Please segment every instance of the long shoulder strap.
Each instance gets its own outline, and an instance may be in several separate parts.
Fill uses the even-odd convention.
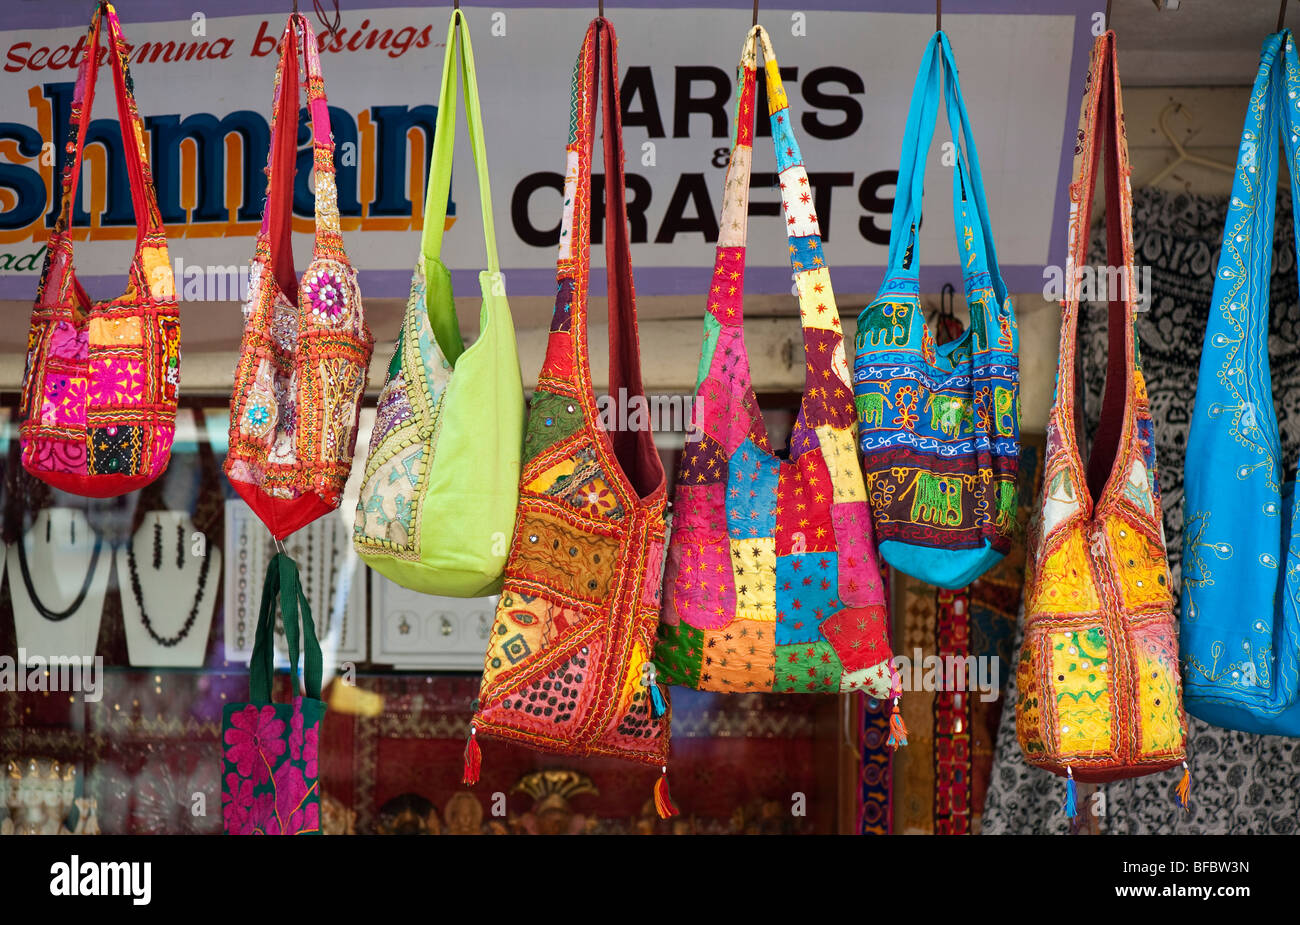
[[[459,50],[460,66],[459,82],[463,83],[466,114],[478,183],[487,258],[487,270],[495,274],[500,269],[494,225],[489,175],[473,52],[467,22],[458,8],[453,13],[448,29],[440,97],[430,164],[421,245],[426,261],[439,260],[445,228],[455,140],[457,91],[458,80],[455,66]]]
[[[294,178],[296,169],[299,114],[300,66],[306,78],[308,106],[313,146],[315,179],[314,214],[316,255],[342,253],[342,240],[339,226],[334,161],[334,147],[315,33],[304,15],[295,13],[290,16],[281,40],[271,126],[271,141],[268,156],[266,201],[260,237],[269,249],[276,280],[284,292],[293,293],[298,290],[291,245]]]
[[[136,211],[137,245],[150,232],[160,232],[163,228],[144,142],[144,127],[136,105],[128,62],[128,51],[114,6],[102,0],[95,9],[86,39],[85,48],[79,68],[72,107],[72,123],[69,129],[69,144],[73,146],[64,165],[61,211],[55,228],[56,233],[66,232],[71,226],[72,209],[76,198],[85,139],[92,114],[100,51],[101,22],[107,18],[109,39],[106,51],[112,67],[119,123],[122,129],[124,150],[132,199]]]

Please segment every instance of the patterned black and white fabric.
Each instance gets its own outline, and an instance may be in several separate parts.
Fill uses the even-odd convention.
[[[1175,588],[1179,587],[1183,517],[1183,463],[1200,359],[1228,199],[1144,189],[1134,191],[1135,262],[1151,270],[1150,308],[1137,321],[1141,359],[1156,427],[1158,471],[1169,558]],[[1189,717],[1189,760],[1192,770],[1192,813],[1182,812],[1171,796],[1179,775],[1173,770],[1104,786],[1104,798],[1093,803],[1103,832],[1121,834],[1291,834],[1300,829],[1300,749],[1297,740],[1218,729]],[[1300,449],[1300,310],[1290,196],[1284,192],[1278,205],[1274,242],[1269,349],[1274,396],[1285,459],[1293,471]],[[987,834],[1062,832],[1067,828],[1062,809],[1064,786],[1058,777],[1025,765],[1015,734],[1015,677],[1011,674],[981,830]],[[1106,368],[1106,305],[1091,305],[1080,318],[1086,424],[1090,433],[1097,423]],[[1104,225],[1093,230],[1093,265],[1105,263]]]

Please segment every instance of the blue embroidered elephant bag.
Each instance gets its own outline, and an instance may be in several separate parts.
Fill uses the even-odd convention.
[[[938,31],[927,46],[915,86],[902,149],[885,279],[875,301],[860,314],[857,327],[854,389],[864,473],[882,559],[902,571],[942,588],[967,586],[1008,552],[1017,506],[1017,474],[1019,454],[1018,341],[1014,312],[998,268],[977,154],[948,38]],[[970,324],[957,339],[938,345],[925,318],[919,296],[919,237],[925,168],[942,95],[953,136],[953,211]]]

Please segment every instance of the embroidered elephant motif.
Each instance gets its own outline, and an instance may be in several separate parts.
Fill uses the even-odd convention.
[[[994,394],[995,410],[995,424],[997,432],[1000,436],[1008,437],[1015,436],[1019,415],[1019,408],[1015,390],[995,386]]]
[[[949,438],[957,436],[964,425],[969,425],[970,432],[974,430],[973,413],[973,405],[971,401],[958,397],[932,394],[925,405],[931,414],[931,428],[939,431]]]
[[[854,397],[861,426],[880,427],[884,425],[883,417],[885,408],[894,408],[893,404],[884,392],[872,392]]]
[[[962,520],[961,479],[956,476],[941,476],[920,470],[911,485],[913,497],[911,519],[915,522],[921,521],[943,526],[959,526]]]
[[[873,347],[889,346],[904,347],[909,343],[911,333],[912,305],[888,302],[877,302],[865,309],[859,317],[857,333],[855,339],[856,345],[859,349],[868,344]]]
[[[970,315],[970,327],[972,335],[972,349],[976,353],[989,351],[988,334],[988,328],[989,318],[987,302],[983,299],[974,299],[968,303]]]
[[[1000,533],[1006,534],[1011,532],[1015,524],[1019,498],[1018,485],[1013,481],[1003,481],[998,484],[998,491],[995,522],[995,529]]]

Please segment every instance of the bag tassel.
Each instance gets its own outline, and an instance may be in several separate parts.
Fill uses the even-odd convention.
[[[1063,805],[1063,811],[1072,824],[1078,815],[1077,804],[1077,787],[1073,775],[1072,768],[1067,767],[1067,775],[1068,775],[1065,801]]]
[[[664,697],[659,687],[656,682],[652,681],[649,686],[650,704],[650,713],[652,718],[657,720],[663,717],[667,711],[667,705]]]
[[[463,783],[472,786],[478,782],[481,769],[481,751],[476,738],[476,728],[471,724],[469,735],[464,753]]]
[[[1185,811],[1190,812],[1190,770],[1186,760],[1183,763],[1183,774],[1175,789],[1175,798],[1178,805]]]
[[[908,745],[908,733],[903,721],[898,704],[898,700],[896,696],[890,720],[890,734],[886,743],[891,749],[896,751],[899,747]]]
[[[671,800],[666,776],[667,770],[665,765],[662,770],[661,776],[654,784],[654,800],[657,813],[661,819],[667,819],[680,813]]]

